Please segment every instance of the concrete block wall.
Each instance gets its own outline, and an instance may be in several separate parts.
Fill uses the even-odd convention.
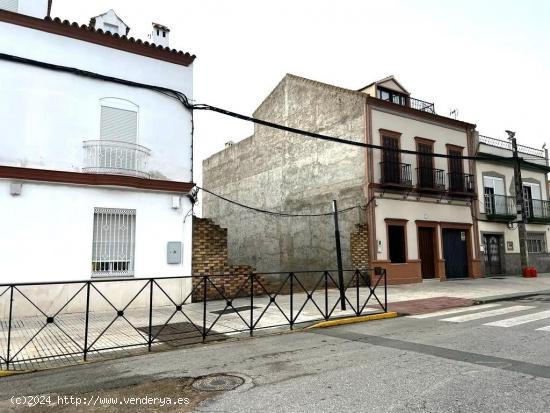
[[[256,125],[254,135],[223,150],[203,162],[203,183],[205,188],[231,199],[266,210],[306,214],[331,212],[332,199],[337,199],[339,209],[366,203],[365,186],[366,180],[365,151],[361,148],[323,141],[262,126]],[[275,217],[250,211],[228,203],[208,194],[203,194],[203,216],[213,219],[228,230],[228,259],[230,263],[247,262],[263,272],[336,269],[333,216],[302,218]],[[254,113],[255,118],[273,121],[282,124],[351,140],[364,141],[366,124],[364,95],[291,75],[287,75]],[[363,212],[357,209],[340,214],[344,268],[352,268],[350,241],[357,224],[364,222]]]

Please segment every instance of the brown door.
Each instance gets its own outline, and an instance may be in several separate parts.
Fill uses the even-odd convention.
[[[422,227],[418,228],[419,256],[421,263],[422,278],[435,278],[435,257],[434,232],[434,228],[428,228]]]

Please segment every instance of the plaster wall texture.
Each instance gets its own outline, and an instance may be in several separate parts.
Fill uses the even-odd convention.
[[[8,138],[0,140],[0,164],[33,168],[73,171],[81,171],[84,159],[83,141],[100,139],[100,99],[116,98],[130,101],[138,107],[138,136],[137,143],[150,149],[149,170],[152,178],[188,182],[192,180],[191,150],[192,128],[191,113],[175,100],[152,91],[35,67],[23,64],[0,61],[0,93],[8,98],[0,100],[0,122],[3,126],[3,135]],[[105,47],[0,22],[0,49],[5,53],[77,68],[130,80],[176,88],[191,93],[191,68],[184,67]]]
[[[337,200],[339,209],[366,203],[364,191],[365,183],[365,151],[360,148],[332,143],[256,125],[254,135],[214,155],[203,162],[204,186],[214,192],[245,204],[268,210],[305,214],[331,212],[333,198]],[[260,271],[274,271],[334,269],[336,265],[333,217],[276,217],[258,213],[234,206],[204,193],[203,202],[203,216],[211,218],[218,224],[228,229],[229,259],[231,263],[237,262],[254,266]],[[357,93],[307,80],[288,74],[254,113],[255,117],[306,130],[358,141],[365,141],[365,98]],[[350,244],[351,233],[364,218],[359,208],[340,214],[340,226],[344,263],[344,267],[351,267]]]
[[[15,196],[10,195],[10,180],[0,179],[0,260],[3,268],[0,283],[9,283],[87,280],[91,275],[94,207],[136,209],[135,248],[135,278],[191,275],[191,259],[192,223],[190,217],[184,222],[184,217],[191,207],[189,199],[181,196],[181,208],[172,209],[172,197],[182,195],[175,194],[108,188],[23,182],[21,195]],[[183,245],[182,264],[167,264],[167,241],[180,241]]]

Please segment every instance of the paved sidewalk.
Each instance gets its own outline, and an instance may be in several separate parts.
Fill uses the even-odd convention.
[[[167,348],[202,342],[201,331],[204,323],[214,334],[211,339],[234,337],[246,330],[251,316],[258,327],[283,326],[288,329],[290,299],[289,295],[280,295],[275,299],[282,311],[266,296],[254,298],[253,314],[247,307],[250,303],[249,298],[235,299],[233,304],[235,308],[243,307],[242,311],[227,312],[220,316],[220,312],[226,305],[225,301],[208,301],[206,320],[203,320],[203,302],[184,305],[181,314],[170,307],[156,308],[152,315],[153,335],[159,334],[153,345],[154,349]],[[550,274],[542,274],[535,278],[525,278],[513,276],[449,281],[429,280],[416,284],[388,286],[389,310],[409,314],[418,314],[446,308],[472,305],[478,300],[492,300],[522,294],[535,294],[550,290]],[[55,323],[45,324],[43,317],[31,317],[12,320],[11,355],[17,354],[17,361],[49,356],[48,359],[22,362],[16,365],[17,369],[42,368],[79,363],[82,359],[81,350],[84,344],[84,313],[68,313],[56,317]],[[89,344],[94,349],[102,349],[90,353],[89,360],[110,357],[121,357],[136,353],[136,343],[139,352],[147,351],[149,316],[147,309],[140,308],[126,310],[123,318],[116,318],[116,312],[95,312],[90,314]],[[322,319],[325,302],[324,292],[316,292],[312,296],[321,309],[308,300],[306,294],[294,294],[295,317],[299,308],[304,305],[296,323]],[[0,357],[6,357],[7,320],[0,320]],[[327,301],[329,311],[337,304],[338,290],[329,290]],[[353,315],[353,310],[341,311],[337,305],[331,318]],[[371,299],[363,314],[380,311],[375,300]],[[356,303],[355,289],[349,289],[346,295],[351,303]],[[368,295],[368,289],[363,287],[360,291],[361,304]],[[383,288],[378,288],[376,293],[383,301]],[[124,349],[114,349],[121,346],[129,346]],[[162,326],[168,322],[167,326],[161,331]],[[3,362],[1,368],[6,368]]]

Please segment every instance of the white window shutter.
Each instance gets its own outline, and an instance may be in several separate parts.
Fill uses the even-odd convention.
[[[1,9],[13,12],[17,12],[18,10],[18,0],[0,0],[0,9]]]
[[[137,143],[137,112],[133,111],[115,108],[107,106],[101,106],[100,139],[103,140],[120,141],[130,143]]]

